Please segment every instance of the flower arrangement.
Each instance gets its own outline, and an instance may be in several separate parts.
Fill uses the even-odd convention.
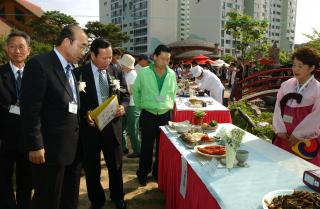
[[[226,141],[226,145],[227,144],[231,147],[236,151],[239,148],[242,141],[243,137],[245,134],[246,133],[242,130],[238,128],[234,128],[229,132],[227,132],[226,128],[222,128],[217,135]]]
[[[244,131],[238,128],[234,128],[229,132],[224,128],[222,128],[217,135],[219,136],[226,141],[226,167],[228,170],[228,172],[230,172],[234,165],[236,154],[237,151],[240,146],[242,140],[245,133]]]
[[[86,93],[85,90],[86,86],[86,82],[83,82],[82,79],[82,74],[80,74],[80,78],[77,84],[79,85],[77,85],[78,89],[78,92],[82,92]]]
[[[110,86],[111,86],[113,91],[117,91],[120,90],[120,80],[116,79],[114,78],[116,77],[110,76],[110,82],[111,80]]]

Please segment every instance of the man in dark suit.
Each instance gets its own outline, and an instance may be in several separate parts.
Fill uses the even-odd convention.
[[[70,25],[63,28],[57,40],[55,48],[51,52],[33,57],[27,62],[22,82],[21,101],[21,112],[25,138],[25,143],[32,166],[33,181],[35,189],[32,201],[32,209],[76,209],[78,201],[81,166],[78,153],[79,129],[79,113],[78,109],[80,100],[78,94],[76,80],[72,75],[73,64],[79,61],[84,54],[88,44],[88,39],[86,33],[78,26],[74,25]]]
[[[124,201],[122,170],[122,158],[121,135],[122,125],[121,118],[125,113],[125,109],[128,105],[129,101],[129,96],[124,76],[119,77],[119,73],[113,74],[114,78],[120,80],[120,84],[122,90],[115,89],[112,82],[111,76],[107,70],[112,57],[112,49],[110,43],[102,39],[95,39],[91,45],[91,62],[83,66],[76,70],[77,81],[86,83],[85,91],[80,92],[81,108],[81,138],[83,146],[83,150],[84,158],[83,162],[86,175],[86,179],[88,194],[91,204],[91,209],[98,209],[102,208],[105,202],[105,194],[100,182],[101,165],[100,164],[100,154],[102,149],[109,174],[110,199],[115,203],[117,209],[126,209],[126,204]],[[95,123],[90,116],[89,112],[97,107],[112,95],[117,95],[119,103],[120,103],[114,119],[101,131],[96,127]]]
[[[32,183],[30,165],[25,152],[24,152],[22,128],[21,119],[19,111],[19,105],[21,81],[25,64],[25,61],[30,52],[30,37],[25,33],[21,31],[13,31],[8,35],[6,43],[5,50],[9,58],[9,62],[7,64],[0,66],[0,128],[1,126],[0,138],[0,208],[11,209],[30,209],[31,203],[31,199]],[[14,165],[16,165],[16,198],[15,198],[12,181],[14,170]]]

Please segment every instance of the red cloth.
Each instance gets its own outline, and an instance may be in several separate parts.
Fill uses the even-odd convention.
[[[159,189],[164,192],[166,200],[166,209],[221,209],[217,202],[208,190],[201,180],[194,171],[190,165],[188,165],[187,180],[187,185],[186,196],[187,197],[183,198],[180,193],[181,167],[181,155],[175,147],[161,130],[160,138],[159,151],[158,178]]]
[[[206,115],[204,118],[203,122],[210,122],[211,120],[215,120],[219,123],[232,123],[231,115],[229,110],[215,110],[213,111],[206,111],[207,114]],[[173,120],[174,122],[178,122],[188,120],[192,123],[194,122],[193,111],[187,110],[178,111],[175,106],[173,114]]]

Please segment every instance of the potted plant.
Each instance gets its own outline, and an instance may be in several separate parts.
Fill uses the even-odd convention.
[[[203,119],[206,114],[206,112],[202,110],[196,110],[196,112],[195,110],[193,114],[194,116],[194,124],[197,125],[202,125],[203,123]]]

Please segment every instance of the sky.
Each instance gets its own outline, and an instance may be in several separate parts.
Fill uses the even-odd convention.
[[[99,0],[29,0],[39,6],[44,10],[47,11],[57,10],[63,13],[73,16],[82,27],[89,21],[99,20]],[[312,34],[312,28],[314,28],[318,31],[320,31],[320,14],[319,10],[320,6],[320,0],[298,0],[297,7],[296,25],[295,42],[297,44],[304,43],[310,40],[304,36],[303,33],[308,34]]]

